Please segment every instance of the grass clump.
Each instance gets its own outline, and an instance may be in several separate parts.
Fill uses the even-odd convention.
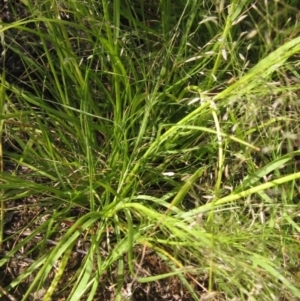
[[[15,3],[8,19],[2,18],[0,32],[2,49],[1,106],[1,258],[0,295],[9,300],[152,300],[296,300],[300,298],[299,277],[299,126],[298,73],[300,42],[295,2],[270,1],[257,3],[250,1],[165,1],[48,1]]]

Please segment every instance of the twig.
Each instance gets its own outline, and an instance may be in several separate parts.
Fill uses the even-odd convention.
[[[0,293],[1,293],[7,297],[12,301],[18,301],[15,297],[8,293],[5,289],[0,286]]]

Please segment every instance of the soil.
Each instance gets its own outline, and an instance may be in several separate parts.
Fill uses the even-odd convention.
[[[32,239],[26,240],[49,217],[49,210],[39,207],[38,196],[11,202],[6,204],[6,208],[4,232],[4,242],[0,255],[0,260],[4,257],[10,257],[10,260],[4,265],[0,266],[0,296],[2,292],[1,300],[13,301],[20,300],[27,290],[33,280],[36,273],[32,273],[22,281],[16,288],[9,290],[8,288],[13,281],[34,263],[36,259],[41,257],[41,254],[49,252],[58,242],[61,238],[61,235],[67,231],[69,226],[67,223],[62,222],[59,229],[51,236],[45,240],[42,233],[35,235]],[[123,289],[122,289],[124,300],[147,300],[151,301],[168,300],[193,300],[190,294],[182,285],[178,277],[171,277],[161,280],[143,284],[136,281],[129,271],[127,263],[127,254],[124,255],[125,271]],[[83,232],[81,236],[78,240],[78,244],[74,248],[62,278],[53,297],[53,300],[66,300],[72,288],[72,284],[76,281],[77,274],[82,262],[87,254],[89,236]],[[147,277],[171,272],[169,267],[163,261],[152,249],[138,245],[134,247],[135,267],[135,272],[141,277]],[[117,267],[115,263],[108,273],[102,276],[99,280],[100,285],[93,300],[106,301],[111,300],[115,300],[115,289],[117,281]],[[196,279],[191,275],[187,274],[187,279],[199,294],[202,292],[202,287],[205,286],[205,279]],[[43,288],[30,295],[30,300],[42,300],[46,292],[47,288]],[[108,254],[106,241],[108,237],[104,237],[101,243],[101,252],[104,257]],[[46,284],[50,285],[56,272],[55,264],[47,279]],[[116,241],[113,233],[109,233],[111,245]],[[12,254],[10,252],[14,249],[16,245],[22,245],[16,253]],[[83,213],[73,211],[71,214],[78,214],[78,216]],[[85,300],[84,296],[81,300]]]

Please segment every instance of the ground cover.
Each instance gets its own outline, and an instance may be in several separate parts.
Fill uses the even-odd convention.
[[[299,121],[299,57],[300,45],[297,1],[155,1],[47,1],[2,1],[0,34],[1,48],[0,125],[1,140],[0,155],[1,160],[0,289],[0,300],[283,300],[300,300],[299,273],[299,160],[300,156]]]

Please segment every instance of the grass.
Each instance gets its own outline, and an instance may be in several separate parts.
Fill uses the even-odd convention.
[[[0,101],[1,117],[1,246],[0,270],[6,276],[0,278],[0,296],[9,300],[164,300],[295,300],[300,298],[299,275],[299,106],[298,93],[300,76],[298,72],[300,44],[297,4],[291,1],[203,1],[112,1],[47,1],[32,3],[22,1],[26,13],[11,23],[3,23],[0,32],[3,51]],[[17,57],[22,70],[21,75],[9,67],[9,56]],[[15,261],[24,263],[22,268],[13,267]]]

